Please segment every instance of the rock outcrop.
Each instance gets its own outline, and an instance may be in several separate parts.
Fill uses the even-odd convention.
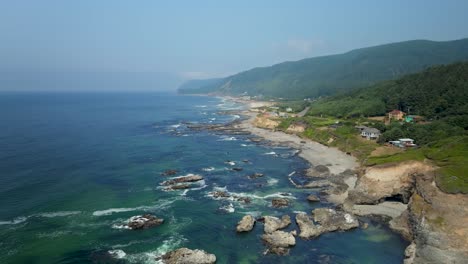
[[[415,183],[415,176],[423,174],[433,170],[433,167],[423,162],[417,161],[409,161],[405,162],[380,165],[366,168],[363,174],[358,180],[354,189],[349,192],[348,198],[355,204],[376,204],[381,202],[388,198],[392,198],[407,203],[412,194]]]
[[[236,228],[236,231],[239,232],[248,232],[252,230],[254,226],[255,222],[255,221],[254,217],[250,215],[246,215],[240,220]]]
[[[336,231],[344,231],[352,229],[358,227],[359,223],[357,219],[351,214],[327,208],[319,208],[312,210],[313,218],[304,213],[300,213],[296,215],[296,222],[301,230],[299,235],[301,238],[308,239],[319,236],[324,233]]]
[[[188,174],[188,175],[175,178],[163,182],[160,184],[165,186],[172,185],[183,183],[195,182],[198,181],[203,180],[203,177],[199,175],[192,174]]]
[[[142,216],[134,216],[130,218],[126,226],[129,229],[135,230],[142,229],[146,229],[157,226],[161,225],[164,221],[165,220],[161,219],[149,214],[146,214]]]
[[[295,237],[295,231],[289,232],[279,231],[276,231],[262,235],[262,238],[267,245],[268,247],[268,252],[279,255],[285,255],[289,253],[289,248],[295,245],[296,244]]]
[[[280,229],[282,229],[286,227],[291,224],[291,220],[289,215],[283,215],[281,219],[271,216],[265,216],[264,219],[264,232],[267,233],[271,233]]]
[[[408,208],[408,220],[413,238],[413,244],[409,246],[415,249],[408,248],[408,252],[413,252],[406,261],[406,263],[465,263],[468,258],[468,208],[466,207],[468,203],[468,196],[461,194],[446,194],[439,190],[435,185],[433,173],[427,173],[416,178],[415,192],[412,196]]]
[[[193,250],[186,248],[181,248],[164,254],[161,258],[164,264],[212,264],[216,262],[216,257],[214,254],[210,254],[202,250],[197,249]]]
[[[276,198],[272,199],[272,206],[276,208],[286,207],[289,206],[289,200],[284,198]]]
[[[308,201],[311,202],[319,202],[320,200],[318,197],[312,194],[310,194],[307,198]]]

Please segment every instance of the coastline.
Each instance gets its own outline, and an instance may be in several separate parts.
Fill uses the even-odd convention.
[[[226,100],[231,100],[245,105],[247,109],[238,113],[248,118],[241,121],[241,123],[235,126],[238,129],[247,131],[256,136],[262,138],[275,144],[287,146],[300,151],[299,156],[308,162],[311,168],[321,165],[328,167],[331,175],[338,175],[348,170],[355,170],[359,169],[359,165],[355,157],[348,155],[340,150],[339,149],[326,146],[312,140],[300,137],[294,134],[288,134],[281,131],[276,131],[260,128],[254,125],[253,122],[258,113],[251,111],[254,108],[272,104],[272,102],[250,101],[228,96],[222,96]]]
[[[239,113],[248,118],[233,126],[237,129],[247,131],[256,136],[276,144],[290,147],[299,150],[299,156],[309,163],[307,176],[315,179],[312,184],[296,185],[289,175],[289,179],[296,188],[319,188],[326,201],[332,203],[338,208],[355,215],[380,219],[387,223],[390,228],[411,243],[405,250],[404,264],[419,263],[441,263],[446,260],[451,263],[463,263],[467,256],[468,241],[466,236],[468,229],[458,219],[467,219],[468,213],[456,209],[466,203],[468,198],[460,194],[446,194],[439,190],[434,181],[435,167],[424,161],[397,162],[378,166],[361,166],[355,158],[335,148],[328,147],[308,139],[304,139],[296,135],[257,127],[254,122],[258,113],[251,110],[256,107],[271,105],[275,102],[263,102],[246,100],[232,97],[222,97],[228,100],[232,100],[245,105],[247,109]]]

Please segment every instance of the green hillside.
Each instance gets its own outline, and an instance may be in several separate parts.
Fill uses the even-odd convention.
[[[179,92],[184,93],[184,92],[189,93],[207,94],[215,91],[217,86],[221,84],[223,80],[222,78],[213,78],[215,79],[195,80],[190,80],[184,83],[178,88]]]
[[[218,92],[216,93],[238,95],[246,92],[250,95],[263,95],[269,97],[300,98],[332,95],[340,91],[371,85],[379,81],[385,80],[396,79],[404,75],[420,71],[430,66],[468,60],[468,39],[440,42],[421,40],[402,42],[354,50],[343,54],[311,58],[293,62],[284,62],[270,67],[256,68],[227,77],[217,82],[207,83],[193,89],[182,87],[178,90],[182,93],[197,93]]]
[[[420,73],[408,75],[400,79],[396,80],[383,82],[364,88],[359,89],[318,101],[312,104],[309,114],[314,115],[327,115],[343,117],[374,116],[383,115],[387,112],[393,109],[400,109],[411,114],[424,116],[427,120],[444,119],[450,122],[457,123],[467,129],[468,123],[468,62],[439,66],[434,66]]]

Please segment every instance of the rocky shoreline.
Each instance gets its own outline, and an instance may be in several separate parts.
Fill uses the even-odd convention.
[[[246,131],[257,138],[267,140],[269,144],[286,146],[299,150],[299,155],[312,165],[306,174],[314,180],[302,185],[294,183],[289,174],[290,181],[297,188],[319,188],[327,201],[334,203],[339,213],[330,208],[322,209],[334,211],[333,217],[324,217],[330,221],[324,225],[315,215],[320,213],[313,211],[314,219],[306,214],[296,214],[296,221],[301,230],[298,237],[309,238],[323,231],[347,230],[348,226],[340,227],[341,219],[353,219],[351,229],[360,225],[353,215],[371,217],[375,216],[388,222],[390,228],[399,233],[411,243],[406,250],[404,263],[464,263],[468,257],[468,212],[466,208],[468,197],[462,194],[454,195],[441,192],[434,183],[434,167],[424,162],[407,162],[371,167],[361,167],[353,157],[334,148],[330,148],[315,142],[303,139],[295,135],[269,129],[258,128],[255,124],[256,112],[249,111],[253,107],[263,106],[261,102],[252,102],[229,97],[229,99],[245,104],[248,109],[240,113],[248,118],[238,123],[230,124],[228,131]],[[292,234],[280,231],[286,234],[277,234],[274,239],[267,235],[267,242],[272,239],[276,241],[278,237],[291,241]],[[270,242],[269,252],[281,254],[288,253],[284,248],[271,246]],[[313,197],[312,201],[321,200],[317,197]],[[314,222],[319,224],[318,229]],[[291,242],[286,248],[292,246]]]

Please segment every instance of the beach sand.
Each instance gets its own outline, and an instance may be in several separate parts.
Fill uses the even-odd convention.
[[[316,142],[298,136],[294,134],[288,134],[281,131],[276,131],[260,128],[253,125],[253,121],[258,113],[250,111],[252,104],[248,102],[242,101],[240,102],[247,103],[249,110],[244,111],[242,114],[249,117],[242,122],[238,127],[252,133],[252,134],[274,143],[288,146],[292,148],[300,150],[299,156],[309,162],[311,166],[324,165],[328,167],[331,174],[337,175],[347,170],[353,170],[358,168],[358,164],[355,158],[335,148],[328,147]],[[254,106],[257,107],[262,104],[259,102],[255,102]]]

